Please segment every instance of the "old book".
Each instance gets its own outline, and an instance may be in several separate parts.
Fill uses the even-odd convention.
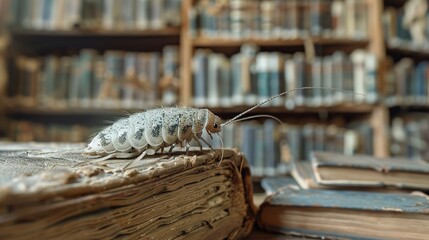
[[[80,154],[84,146],[80,144],[71,145],[45,144],[2,144],[0,151],[1,166],[0,183],[0,239],[78,239],[83,238],[100,239],[121,238],[134,239],[138,238],[151,239],[244,239],[250,232],[253,226],[255,208],[252,201],[252,188],[249,169],[244,156],[234,150],[225,149],[222,163],[219,167],[221,151],[192,151],[188,156],[179,151],[174,151],[171,156],[163,155],[145,159],[134,168],[124,171],[120,169],[130,160],[110,160],[101,165],[93,164],[77,167],[72,166],[85,160]]]
[[[429,164],[423,161],[400,158],[376,158],[371,156],[361,155],[348,156],[341,154],[325,152],[314,152],[312,156],[312,161],[315,177],[318,183],[329,185],[341,186],[345,186],[355,185],[371,187],[382,186],[387,186],[399,188],[416,189],[429,190]]]
[[[362,186],[354,184],[353,183],[349,185],[345,184],[340,186],[318,183],[315,177],[311,162],[312,161],[293,161],[292,167],[291,174],[293,178],[301,189],[324,189],[343,190],[364,191],[392,193],[410,193],[410,190],[404,189],[399,189],[390,187],[382,186]]]
[[[429,215],[427,211],[428,197],[423,194],[403,194],[349,191],[321,190],[305,190],[286,188],[274,194],[269,196],[261,206],[258,216],[258,224],[265,230],[298,236],[315,237],[326,239],[391,239],[395,238],[402,239],[426,239],[429,233],[428,225],[429,221]]]

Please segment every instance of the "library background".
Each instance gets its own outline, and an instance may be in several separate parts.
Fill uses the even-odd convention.
[[[188,106],[208,109],[226,121],[270,97],[291,89],[311,86],[315,89],[299,90],[280,96],[243,116],[271,115],[281,120],[282,124],[271,118],[264,117],[228,124],[222,127],[221,137],[225,148],[235,147],[244,154],[249,164],[256,191],[265,191],[270,182],[263,178],[293,175],[298,183],[312,189],[333,177],[334,172],[324,175],[320,171],[311,183],[300,180],[296,168],[306,172],[315,168],[313,152],[337,153],[345,156],[364,155],[380,158],[400,157],[409,160],[409,166],[429,160],[429,25],[428,2],[424,0],[231,0],[125,0],[121,1],[107,0],[0,0],[0,140],[4,142],[47,142],[86,143],[98,132],[116,120],[147,109],[170,106]],[[219,139],[202,134],[214,149],[222,147]],[[274,223],[267,220],[258,226],[262,228]],[[313,160],[313,168],[299,165]],[[429,181],[422,176],[419,189]],[[268,207],[260,219],[270,212]]]

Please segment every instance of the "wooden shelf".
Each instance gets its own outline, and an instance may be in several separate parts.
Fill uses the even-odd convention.
[[[407,1],[408,0],[383,0],[383,3],[385,7],[391,6],[397,8],[403,7],[404,5]]]
[[[55,116],[71,117],[92,116],[106,117],[111,116],[116,116],[120,117],[123,116],[127,116],[133,113],[138,112],[143,110],[139,109],[123,109],[117,108],[113,109],[105,108],[93,108],[95,107],[87,108],[45,108],[35,107],[37,108],[31,107],[8,107],[4,109],[8,114],[13,115],[29,115],[46,116],[44,117],[50,116],[54,117]]]
[[[130,108],[132,109],[116,108],[101,108],[97,107],[79,108],[80,107],[72,108],[58,108],[24,107],[20,106],[14,107],[5,107],[5,111],[9,114],[14,115],[32,115],[55,116],[127,116],[133,113],[144,111],[144,109]],[[296,113],[317,113],[321,112],[340,113],[370,113],[373,109],[374,106],[370,104],[358,104],[349,103],[345,104],[342,104],[330,106],[310,107],[299,106],[292,109],[288,109],[282,106],[268,106],[255,109],[249,113],[256,113],[260,114],[264,113],[271,114]],[[197,107],[201,109],[206,108],[215,113],[220,114],[239,114],[253,106],[244,106],[225,107]]]
[[[25,37],[29,38],[34,37],[50,37],[48,38],[57,37],[74,37],[78,38],[93,37],[153,37],[175,37],[179,38],[180,34],[180,28],[166,28],[157,30],[156,29],[142,30],[86,30],[82,29],[66,30],[48,30],[26,29],[11,29],[10,31],[13,36],[18,37]]]
[[[370,113],[373,109],[375,105],[367,104],[343,103],[345,104],[340,104],[329,106],[308,107],[306,106],[298,106],[292,109],[287,108],[282,106],[266,106],[255,109],[249,113],[255,113],[262,114],[264,113],[269,114],[277,114],[300,113],[318,113],[322,112],[337,113]],[[232,107],[205,107],[215,113],[222,114],[238,114],[248,109],[253,106],[236,106]]]
[[[235,47],[240,46],[244,44],[254,44],[260,46],[265,46],[292,47],[303,46],[305,39],[228,39],[218,38],[220,39],[212,38],[206,38],[198,37],[200,38],[193,39],[192,43],[194,47]],[[359,40],[343,38],[314,38],[313,41],[315,45],[331,45],[340,46],[338,45],[349,46],[351,45],[356,46],[360,46],[364,47],[368,44],[368,40]]]
[[[160,51],[165,45],[179,45],[181,33],[179,28],[167,28],[158,30],[130,30],[124,31],[92,30],[69,30],[55,31],[45,30],[23,29],[11,29],[11,36],[14,45],[13,49],[16,53],[35,56],[51,54],[53,52],[59,55],[70,54],[70,50],[75,53],[84,48],[89,48],[103,51],[111,49],[117,49],[127,51],[142,51],[146,52],[153,51]]]
[[[428,50],[418,49],[414,49],[407,47],[399,46],[401,47],[393,47],[385,45],[388,47],[386,48],[387,54],[392,54],[392,55],[396,54],[401,56],[402,57],[414,57],[420,59],[425,60],[429,59],[429,52]]]
[[[403,103],[391,104],[386,105],[389,109],[393,110],[394,109],[399,109],[414,110],[425,111],[429,111],[429,102],[411,102],[407,103]]]

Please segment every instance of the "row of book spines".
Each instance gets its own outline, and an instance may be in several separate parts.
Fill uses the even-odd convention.
[[[54,105],[59,107],[68,105],[86,107],[102,106],[137,108],[158,103],[173,104],[177,102],[176,83],[179,79],[178,46],[168,46],[164,48],[162,59],[159,53],[142,53],[107,51],[103,56],[92,50],[84,50],[76,57],[65,56],[61,57],[53,56],[42,58],[31,58],[21,57],[17,59],[17,66],[16,73],[12,73],[18,81],[9,80],[9,97],[17,96],[18,101],[24,105]],[[167,79],[169,82],[162,86],[159,79]]]
[[[336,36],[356,38],[366,38],[368,35],[368,23],[367,4],[363,1],[331,1],[318,0],[314,1],[232,1],[228,3],[223,3],[216,1],[211,4],[201,0],[189,13],[189,18],[190,32],[192,36],[219,37],[248,38],[295,38],[309,34],[317,36]]]
[[[349,57],[341,52],[336,52],[331,56],[317,57],[312,61],[307,61],[303,53],[297,53],[293,55],[283,54],[276,52],[260,52],[256,54],[247,54],[243,52],[235,55],[230,59],[223,55],[214,53],[204,49],[197,49],[193,61],[193,105],[198,106],[226,106],[248,104],[255,104],[285,91],[301,87],[320,87],[342,89],[350,92],[315,89],[300,90],[286,96],[277,98],[265,105],[277,106],[284,105],[292,108],[297,105],[319,106],[336,104],[344,102],[373,103],[378,100],[377,81],[378,64],[375,56],[362,50],[355,50]]]
[[[427,151],[427,146],[429,143],[429,124],[428,115],[417,114],[401,117],[397,117],[393,118],[391,128],[391,144],[390,151],[393,156],[397,156],[406,157],[412,159],[422,159],[429,162],[429,151]]]
[[[423,61],[415,64],[413,60],[409,58],[403,58],[392,67],[386,76],[387,94],[387,104],[417,103],[429,103],[429,61]]]
[[[145,0],[125,0],[121,1],[107,0],[75,0],[71,1],[61,0],[26,0],[20,1],[2,0],[5,4],[9,6],[9,21],[11,26],[16,27],[21,27],[33,29],[62,30],[72,29],[77,27],[87,29],[125,30],[160,29],[170,26],[179,26],[181,23],[181,0],[159,0],[155,1]]]
[[[276,122],[271,120],[266,120],[261,124],[253,121],[233,124],[224,126],[221,135],[224,147],[237,147],[244,153],[252,168],[252,175],[259,176],[263,175],[268,176],[283,174],[288,170],[288,163],[294,160],[303,160],[310,159],[310,155],[311,151],[329,151],[350,154],[355,154],[357,153],[373,155],[372,136],[373,132],[371,126],[366,122],[352,123],[344,127],[338,127],[337,125],[309,124],[301,125],[285,124],[281,126]],[[203,132],[203,137],[208,140],[213,147],[221,147],[220,143],[216,140],[211,140],[207,134]]]

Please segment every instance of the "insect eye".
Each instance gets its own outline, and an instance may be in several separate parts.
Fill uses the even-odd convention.
[[[218,124],[216,123],[214,123],[213,126],[213,128],[216,128],[214,129],[218,128]]]

